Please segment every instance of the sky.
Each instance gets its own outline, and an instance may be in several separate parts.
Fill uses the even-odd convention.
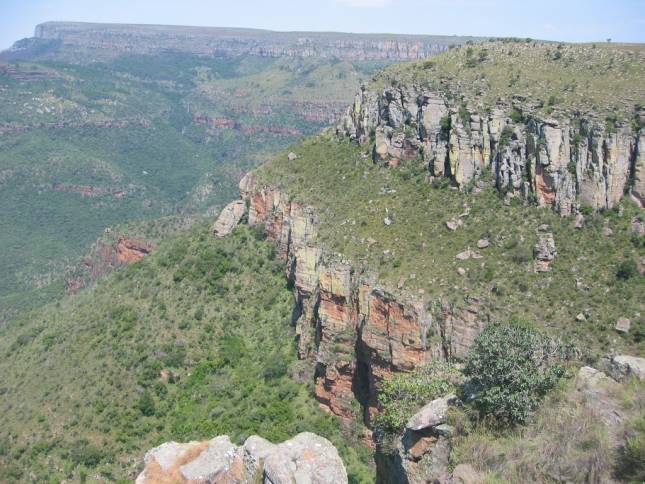
[[[617,42],[645,42],[645,0],[541,0],[535,3],[524,0],[99,0],[0,0],[0,49],[8,48],[17,39],[33,36],[34,25],[49,20],[162,24],[260,28],[276,30],[327,31],[490,36],[512,36],[567,41],[603,41],[610,38]]]

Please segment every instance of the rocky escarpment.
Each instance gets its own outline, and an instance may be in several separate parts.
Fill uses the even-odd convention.
[[[273,444],[258,436],[248,437],[242,446],[235,446],[226,435],[217,437],[209,441],[184,443],[167,442],[147,452],[144,459],[145,467],[136,480],[136,484],[183,483],[243,484],[259,483],[270,484],[342,484],[348,482],[346,471],[336,449],[328,440],[306,431],[280,444]]]
[[[381,285],[372,274],[356,272],[349,263],[326,252],[317,235],[317,218],[311,209],[293,202],[288,194],[273,187],[262,186],[250,173],[240,183],[241,195],[249,204],[248,223],[253,226],[263,226],[268,237],[277,243],[280,255],[287,261],[287,275],[294,289],[297,307],[296,312],[299,356],[312,362],[316,369],[316,397],[323,406],[347,421],[356,417],[354,401],[358,400],[364,409],[364,420],[369,423],[376,410],[379,383],[394,372],[409,371],[423,363],[464,353],[488,321],[479,314],[479,301],[474,298],[467,300],[465,308],[457,309],[446,302],[429,300],[421,294],[409,294]]]
[[[117,55],[121,53],[148,53],[166,51],[176,51],[202,55],[240,55],[247,54],[272,57],[333,57],[350,60],[408,60],[424,58],[445,51],[449,45],[462,43],[471,38],[448,36],[386,35],[377,34],[364,35],[358,34],[287,32],[275,32],[261,30],[203,27],[81,23],[77,22],[46,22],[35,27],[35,38],[40,41],[55,42],[54,48],[76,46],[83,50],[103,50],[105,55]],[[18,45],[14,49],[35,47],[29,44],[24,46]]]
[[[542,206],[552,207],[564,216],[575,212],[584,204],[596,210],[613,207],[627,191],[642,208],[645,204],[645,133],[640,127],[641,123],[615,123],[610,117],[607,122],[591,114],[573,112],[551,117],[540,114],[537,104],[523,98],[510,101],[499,100],[496,105],[483,107],[460,98],[458,94],[413,83],[380,89],[363,87],[337,127],[337,133],[367,145],[374,142],[373,156],[375,161],[389,161],[390,165],[397,166],[401,160],[422,160],[432,177],[448,177],[462,189],[489,171],[498,189],[509,196],[520,196]],[[645,113],[642,109],[634,115],[644,119]]]

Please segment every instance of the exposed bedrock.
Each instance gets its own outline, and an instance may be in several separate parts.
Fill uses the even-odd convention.
[[[335,129],[338,134],[357,140],[361,144],[374,143],[374,161],[390,161],[416,159],[422,159],[431,175],[450,178],[463,189],[483,173],[489,170],[499,191],[530,200],[540,206],[550,206],[564,216],[574,212],[583,204],[595,209],[612,208],[627,191],[642,208],[645,204],[645,133],[635,131],[631,124],[619,125],[609,124],[593,116],[576,113],[550,118],[539,115],[533,106],[518,100],[480,109],[417,85],[401,85],[377,91],[363,86]]]

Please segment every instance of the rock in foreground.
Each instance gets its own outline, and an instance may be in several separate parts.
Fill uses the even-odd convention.
[[[234,445],[227,436],[220,436],[206,442],[193,442],[182,444],[174,442],[165,443],[147,452],[144,459],[145,467],[136,480],[137,484],[205,483],[220,484],[246,484],[254,483],[277,484],[342,484],[348,482],[346,471],[335,447],[326,439],[306,431],[280,444],[273,444],[258,436],[250,436],[241,447]]]

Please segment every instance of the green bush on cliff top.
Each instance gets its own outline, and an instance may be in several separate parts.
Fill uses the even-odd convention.
[[[469,353],[464,371],[481,390],[476,395],[474,403],[483,415],[493,416],[501,425],[524,424],[533,411],[537,408],[542,397],[554,386],[565,371],[562,361],[569,356],[570,349],[532,329],[522,325],[511,325],[491,324],[477,337]]]

